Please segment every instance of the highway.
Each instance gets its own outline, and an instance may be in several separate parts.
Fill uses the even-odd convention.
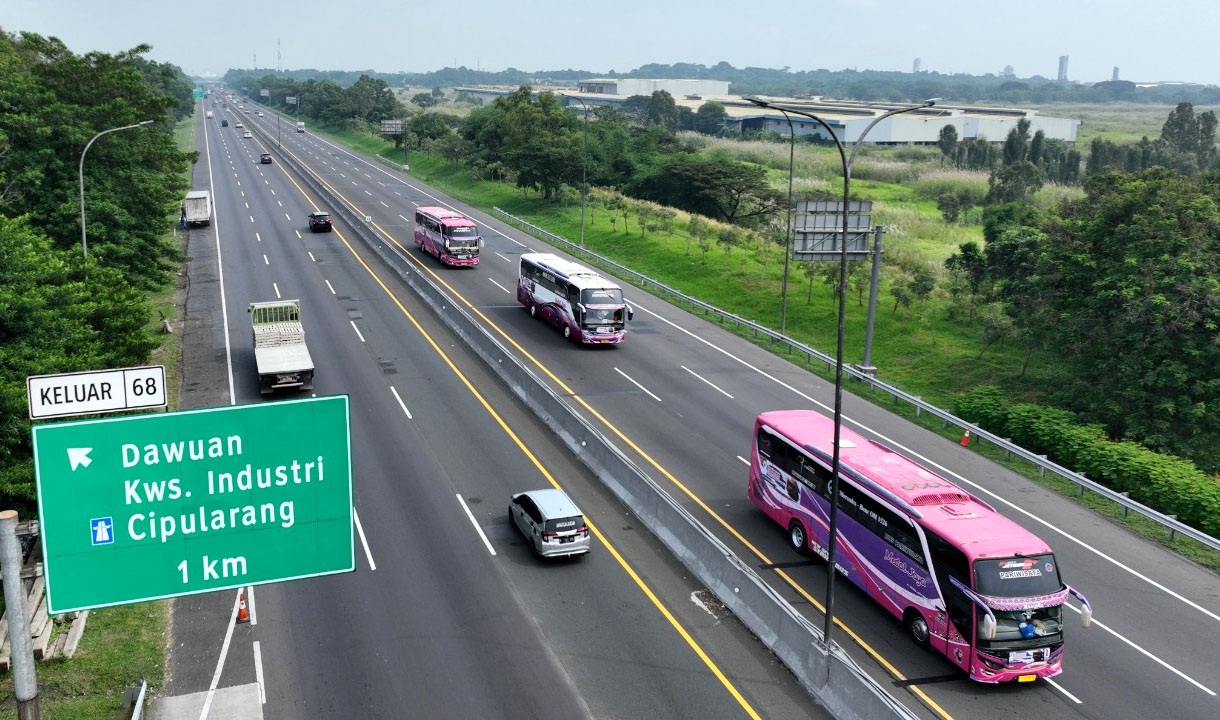
[[[556,329],[531,318],[515,301],[516,259],[523,251],[552,249],[482,213],[311,133],[297,134],[285,122],[281,150],[307,165],[391,242],[399,244],[403,258],[448,287],[453,299],[478,317],[518,356],[572,403],[742,557],[752,563],[819,626],[825,577],[822,565],[791,565],[801,559],[787,547],[783,530],[769,522],[745,497],[746,464],[753,418],[763,410],[806,407],[829,413],[833,390],[826,382],[702,319],[637,290],[626,291],[636,313],[626,343],[614,348],[583,348],[567,343]],[[1075,716],[1100,720],[1131,718],[1210,718],[1220,716],[1220,666],[1213,661],[1213,648],[1220,646],[1220,578],[1069,500],[849,393],[843,411],[851,429],[881,441],[971,490],[1052,544],[1065,580],[1088,595],[1096,613],[1093,628],[1083,629],[1069,616],[1063,675],[1051,680],[1006,687],[980,686],[957,674],[946,659],[917,650],[894,619],[845,582],[838,585],[836,638],[869,671],[922,716],[940,718],[1010,718]],[[478,269],[448,269],[413,248],[411,210],[422,204],[450,205],[479,221],[487,246]],[[275,118],[249,118],[274,142]]]
[[[674,558],[483,367],[339,221],[333,233],[311,234],[304,219],[318,202],[277,164],[259,164],[260,139],[242,139],[236,112],[205,104],[216,119],[199,119],[194,187],[213,189],[214,226],[190,230],[182,408],[260,402],[245,307],[251,301],[299,297],[316,374],[314,394],[351,396],[357,532],[357,572],[253,588],[250,623],[233,627],[234,592],[182,598],[173,604],[168,696],[258,683],[266,718],[532,717],[665,718],[827,717],[774,657],[714,601]],[[595,534],[592,553],[581,559],[538,561],[506,519],[510,493],[560,484],[584,511]]]

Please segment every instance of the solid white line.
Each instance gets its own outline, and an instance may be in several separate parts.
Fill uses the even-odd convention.
[[[679,366],[690,374],[724,395],[730,399],[734,399],[733,396],[723,390],[706,379],[702,377],[685,366]]]
[[[311,251],[307,251],[307,253],[312,262],[316,262],[316,260]]]
[[[269,265],[269,261],[266,255],[267,254],[263,254],[265,265]]]
[[[277,299],[281,299],[280,291],[279,291],[277,283],[273,283],[273,288],[275,292]]]
[[[241,595],[241,588],[235,595],[230,618],[218,660],[205,701],[201,709],[199,720],[206,720],[221,676],[231,641],[239,606]]]
[[[616,367],[613,369],[636,386],[659,402],[661,402],[661,399],[651,392],[647,390],[644,386],[637,382],[622,371]]]
[[[843,420],[866,432],[874,435],[891,446],[924,465],[942,472],[980,491],[1032,521],[1052,530],[1083,548],[1090,551],[1132,575],[1220,622],[1220,614],[1211,611],[1099,550],[1073,535],[991,491],[859,422],[844,415]],[[833,412],[833,408],[819,401],[757,367],[669,320],[633,302],[632,307],[643,311],[770,380],[828,412]]]
[[[329,280],[324,280],[325,283],[330,291],[331,291],[332,295],[336,295],[337,294],[334,289]]]
[[[391,385],[391,390],[395,398],[406,415],[409,419],[413,419],[412,415],[400,396],[397,390]]]
[[[369,546],[355,507],[353,507],[353,516],[356,527],[366,554],[367,559],[371,570],[376,571],[376,566],[373,560]]]
[[[261,242],[261,237],[259,233],[257,232],[255,233],[256,237],[256,241]]]
[[[408,222],[410,222],[410,220],[400,214],[398,214],[398,218],[399,217],[405,221]]]
[[[510,258],[502,254],[497,251],[493,251],[496,255],[500,257],[506,261],[511,262]]]
[[[257,618],[254,594],[254,586],[251,585],[247,587],[248,606],[250,621],[249,625],[253,626],[257,625]]]
[[[1082,704],[1082,701],[1050,678],[1045,678],[1045,681],[1049,683],[1053,687],[1077,704]]]
[[[260,641],[254,640],[253,647],[256,677],[256,681],[258,685],[260,704],[266,704],[266,698],[265,687],[262,663]]]
[[[747,459],[739,455],[735,456],[747,466],[751,463]]]
[[[222,320],[224,327],[224,342],[228,381],[229,399],[229,404],[235,404],[235,387],[231,349],[223,266],[223,259],[221,250],[219,228],[219,208],[214,206],[213,213],[216,221],[212,225],[215,243],[222,315]],[[207,159],[208,182],[212,197],[216,197],[210,157],[210,137],[205,123],[205,155]]]
[[[1092,624],[1103,629],[1129,646],[1180,677],[1212,696],[1216,696],[1216,693],[1175,668],[1130,640],[1124,637],[1104,624],[1094,618]],[[1064,606],[1078,613],[1082,612],[1078,608],[1068,603],[1064,603]]]
[[[494,279],[489,277],[488,280],[503,290],[507,293],[511,292],[509,289],[503,286]]]
[[[471,512],[460,494],[456,495],[458,501],[491,555],[495,556],[496,552]]]
[[[361,342],[364,343],[365,339],[360,332],[353,319],[353,321],[350,322],[354,330],[358,336]]]

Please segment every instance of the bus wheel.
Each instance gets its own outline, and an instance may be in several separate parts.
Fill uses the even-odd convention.
[[[536,317],[537,313],[537,306],[531,301],[529,305],[529,313],[532,317]]]
[[[808,544],[808,539],[806,530],[802,522],[797,519],[793,519],[789,525],[788,532],[790,544],[794,550],[802,554],[809,554],[810,550]]]
[[[571,326],[565,323],[563,330],[563,334],[564,338],[570,340],[572,335]]]
[[[913,609],[909,609],[906,614],[904,623],[908,633],[911,638],[916,645],[925,650],[930,650],[930,630],[926,620],[921,613]]]

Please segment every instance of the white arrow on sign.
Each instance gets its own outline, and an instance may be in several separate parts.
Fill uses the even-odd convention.
[[[88,456],[93,448],[68,448],[67,451],[72,471],[76,470],[80,466],[88,467],[92,461]]]

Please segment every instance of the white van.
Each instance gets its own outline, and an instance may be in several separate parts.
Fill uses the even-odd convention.
[[[305,132],[305,122],[297,122],[296,127],[296,132],[301,133]]]

